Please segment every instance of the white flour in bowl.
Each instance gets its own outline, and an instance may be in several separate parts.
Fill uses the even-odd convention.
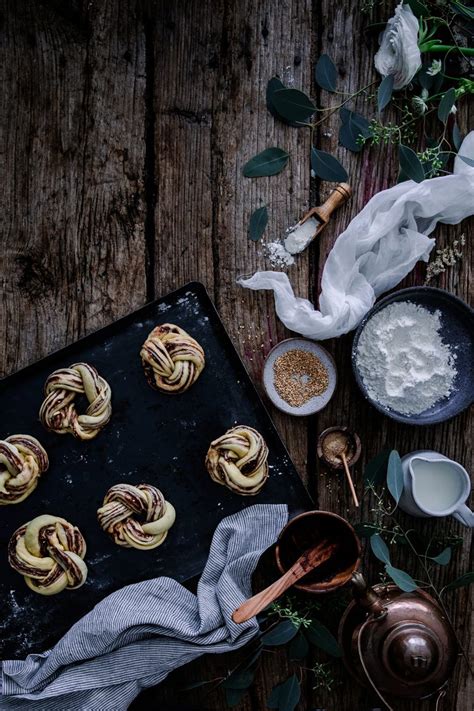
[[[440,311],[433,312],[406,300],[406,302],[393,302],[370,318],[360,336],[356,352],[356,363],[369,396],[382,405],[388,407],[401,414],[410,415],[423,412],[451,393],[456,375],[455,356],[442,340],[440,333]]]

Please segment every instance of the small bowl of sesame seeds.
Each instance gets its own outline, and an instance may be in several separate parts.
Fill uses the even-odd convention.
[[[286,413],[298,416],[307,416],[320,411],[328,404],[334,393],[337,381],[337,373],[335,363],[331,355],[318,343],[302,338],[290,338],[280,342],[271,350],[266,359],[263,370],[263,386],[268,397],[277,408]]]

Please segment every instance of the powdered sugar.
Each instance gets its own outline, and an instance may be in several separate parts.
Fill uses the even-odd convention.
[[[392,303],[374,315],[361,332],[356,354],[356,363],[370,397],[385,406],[405,415],[418,414],[428,409],[452,392],[457,371],[455,365],[456,356],[442,340],[440,333],[441,324],[439,311],[432,313],[423,307],[407,301]]]
[[[263,246],[265,255],[269,260],[273,266],[284,267],[293,265],[295,261],[293,256],[285,249],[285,247],[281,241],[275,241],[263,243]]]

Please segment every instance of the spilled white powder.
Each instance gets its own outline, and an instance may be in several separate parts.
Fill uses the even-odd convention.
[[[441,324],[439,311],[432,312],[411,302],[395,302],[373,315],[361,333],[356,354],[356,363],[364,383],[371,398],[401,414],[409,415],[423,412],[451,393],[456,375],[455,356],[442,340],[440,333]]]
[[[293,256],[288,252],[280,241],[276,241],[270,242],[263,243],[264,251],[265,255],[273,266],[284,267],[293,265],[295,261]]]

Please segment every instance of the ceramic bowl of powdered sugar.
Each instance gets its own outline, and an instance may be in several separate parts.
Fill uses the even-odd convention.
[[[429,425],[450,419],[469,406],[474,400],[474,312],[467,304],[444,290],[428,287],[414,287],[398,291],[380,300],[361,322],[355,334],[352,351],[352,364],[356,380],[363,394],[376,409],[397,421],[419,425]]]

